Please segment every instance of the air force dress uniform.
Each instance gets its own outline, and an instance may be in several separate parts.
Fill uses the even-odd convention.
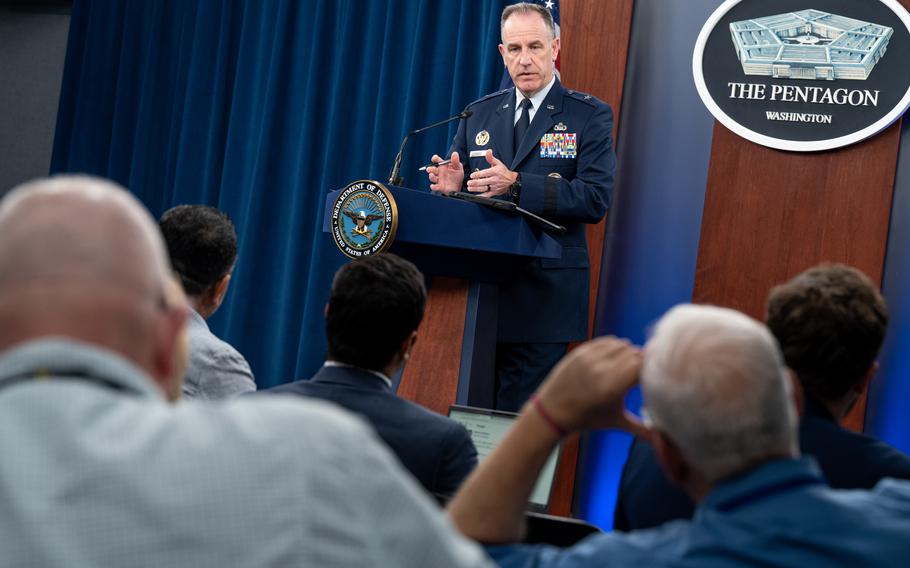
[[[492,94],[468,105],[473,114],[461,121],[451,149],[458,152],[465,169],[465,180],[472,171],[489,167],[483,154],[488,149],[512,171],[520,173],[520,194],[512,198],[520,207],[567,227],[566,234],[553,236],[563,247],[562,258],[536,260],[525,267],[500,287],[497,339],[499,344],[561,344],[586,339],[589,296],[589,259],[586,243],[585,224],[599,222],[604,216],[611,200],[616,162],[613,146],[613,113],[608,105],[590,95],[565,89],[557,79],[534,115],[527,132],[514,152],[513,145],[516,96],[514,88]],[[536,381],[524,389],[518,404],[537,387]]]

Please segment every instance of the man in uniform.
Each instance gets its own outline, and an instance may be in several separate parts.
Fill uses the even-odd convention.
[[[500,53],[516,87],[489,95],[469,105],[472,115],[462,120],[451,148],[451,163],[427,168],[432,190],[450,192],[465,190],[484,197],[513,200],[519,206],[566,227],[565,235],[553,235],[563,248],[561,259],[533,261],[500,287],[496,359],[497,409],[516,411],[540,383],[552,366],[565,354],[567,343],[587,338],[589,282],[589,261],[585,237],[585,223],[599,223],[608,208],[613,187],[615,160],[612,145],[613,115],[609,106],[589,95],[564,88],[554,74],[559,47],[553,20],[547,9],[529,2],[508,6],[502,13]],[[433,155],[432,163],[440,163],[443,158]]]

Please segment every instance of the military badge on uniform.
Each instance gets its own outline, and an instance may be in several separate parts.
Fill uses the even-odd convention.
[[[483,146],[487,145],[490,139],[490,134],[485,130],[481,130],[475,137],[475,144],[479,146]]]
[[[567,127],[564,123],[560,122],[553,127],[554,132],[563,132],[567,130]]]
[[[577,133],[561,133],[546,133],[540,140],[540,158],[560,158],[573,159],[577,157]]]
[[[333,240],[338,248],[349,258],[356,258],[384,252],[392,243],[397,232],[398,216],[397,205],[392,195],[384,185],[376,181],[363,180],[350,183],[338,196],[333,206],[331,219]]]

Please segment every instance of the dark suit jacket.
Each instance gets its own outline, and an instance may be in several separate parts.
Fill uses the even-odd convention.
[[[589,263],[585,234],[585,223],[596,223],[602,219],[610,203],[614,183],[615,157],[613,150],[613,113],[608,105],[589,95],[566,89],[556,80],[531,122],[521,147],[513,153],[515,89],[509,89],[490,95],[468,105],[473,115],[461,120],[450,151],[457,151],[464,165],[466,177],[475,169],[485,169],[489,166],[483,156],[470,157],[472,152],[480,153],[488,149],[511,170],[521,173],[521,192],[518,204],[525,209],[566,226],[567,234],[555,237],[564,248],[561,259],[535,260],[500,287],[498,340],[502,342],[535,343],[564,342],[587,339]],[[577,146],[574,152],[547,152],[547,141],[569,139],[573,135]]]
[[[395,395],[381,378],[363,369],[345,366],[341,367],[322,367],[312,379],[281,385],[261,392],[276,394],[291,394],[330,401],[360,415],[373,425],[377,433],[398,457],[401,462],[430,493],[451,495],[477,463],[477,452],[466,429],[460,424]]]
[[[877,439],[841,428],[823,406],[808,399],[799,431],[801,450],[816,459],[830,486],[839,489],[870,489],[885,477],[910,479],[910,457]],[[622,474],[614,517],[614,528],[627,531],[657,526],[671,520],[692,517],[694,504],[683,491],[672,485],[664,476],[651,445],[635,439]]]

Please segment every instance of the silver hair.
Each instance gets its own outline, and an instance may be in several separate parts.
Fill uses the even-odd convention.
[[[797,455],[796,432],[797,417],[792,398],[792,387],[776,341],[764,325],[736,311],[710,306],[681,305],[674,308],[660,319],[646,347],[642,373],[642,389],[649,416],[655,427],[674,443],[689,466],[700,472],[710,482],[744,471],[769,458]]]
[[[508,18],[514,14],[537,14],[542,18],[550,34],[551,39],[556,39],[556,28],[552,15],[548,9],[541,5],[528,2],[520,2],[507,6],[503,11],[501,17],[501,38],[504,26]]]

